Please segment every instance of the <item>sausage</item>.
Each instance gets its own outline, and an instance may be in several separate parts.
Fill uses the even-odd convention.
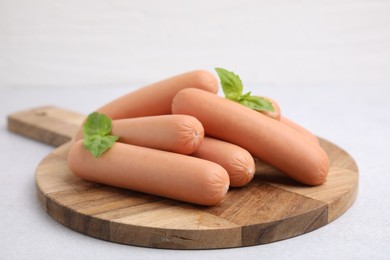
[[[68,164],[71,171],[78,176],[88,181],[104,184],[150,194],[206,206],[215,205],[221,203],[229,187],[229,178],[226,170],[216,163],[190,156],[127,144],[117,142],[107,151],[97,158],[93,157],[90,152],[83,147],[82,139],[73,143],[68,154]]]
[[[153,116],[114,120],[113,119],[111,135],[119,136],[119,142],[120,142],[162,150],[186,154],[192,153],[201,145],[204,135],[204,130],[202,124],[194,117],[186,115],[162,115],[158,116]]]
[[[312,141],[317,144],[319,144],[319,141],[317,137],[311,132],[302,126],[284,116],[281,116],[280,118],[280,122],[286,125],[300,133],[305,136]]]
[[[317,137],[307,129],[293,121],[287,118],[281,114],[281,110],[279,104],[274,100],[268,97],[263,97],[271,102],[274,108],[274,112],[268,111],[258,111],[261,113],[281,122],[299,132],[307,137],[319,145],[319,141]]]
[[[259,96],[260,98],[264,98],[271,102],[273,106],[274,110],[275,111],[257,111],[276,120],[280,120],[281,116],[281,111],[280,107],[276,101],[268,97],[265,97]]]
[[[254,159],[249,152],[242,148],[236,145],[224,141],[209,137],[205,137],[201,145],[192,155],[193,156],[211,161],[217,163],[223,167],[227,172],[229,174],[230,184],[231,187],[240,187],[245,185],[250,182],[253,178],[256,168]]]
[[[318,185],[325,182],[329,167],[329,160],[327,155],[321,147],[291,128],[258,112],[227,99],[221,97],[212,93],[197,89],[185,89],[178,92],[174,98],[172,104],[172,113],[192,115],[197,118],[202,124],[205,130],[206,135],[227,141],[240,146],[247,150],[254,156],[270,164],[295,180],[308,185]]]
[[[197,88],[214,93],[218,93],[219,85],[217,78],[212,73],[205,70],[196,70],[177,75],[138,89],[120,97],[112,101],[97,109],[95,111],[106,115],[113,120],[118,119],[169,114],[171,113],[171,107],[172,99],[179,90],[186,88]],[[73,139],[78,140],[82,138],[82,129],[80,128]]]
[[[173,96],[180,90],[186,88],[197,88],[216,93],[218,92],[218,82],[215,76],[210,72],[203,70],[197,70],[178,75],[138,89],[114,100],[107,104],[97,109],[97,112],[105,114],[112,119],[118,119],[166,114],[170,114],[171,110],[171,104]]]

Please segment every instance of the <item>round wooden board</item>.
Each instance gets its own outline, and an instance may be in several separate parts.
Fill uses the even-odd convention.
[[[358,188],[358,171],[356,163],[344,150],[321,138],[321,145],[328,154],[331,162],[330,172],[327,182],[321,186],[311,187],[298,184],[271,167],[265,167],[259,162],[254,180],[248,185],[242,188],[231,188],[223,202],[219,206],[208,207],[195,205],[84,181],[71,173],[67,166],[66,156],[70,143],[62,145],[41,161],[35,175],[39,200],[46,211],[57,221],[74,230],[96,238],[125,244],[161,248],[184,249],[202,249],[240,247],[267,243],[285,239],[307,233],[331,222],[345,212],[355,201]]]

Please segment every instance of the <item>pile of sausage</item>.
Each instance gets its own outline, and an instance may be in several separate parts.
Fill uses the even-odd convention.
[[[221,203],[230,187],[242,187],[251,181],[255,172],[255,157],[268,163],[298,182],[309,185],[318,185],[325,182],[329,167],[329,158],[314,135],[302,127],[281,115],[276,102],[272,101],[277,112],[271,113],[262,113],[248,108],[240,104],[217,95],[219,86],[217,78],[211,72],[197,70],[169,78],[129,93],[107,104],[95,111],[108,115],[112,120],[112,134],[121,138],[107,151],[97,158],[93,157],[83,146],[81,132],[77,135],[68,155],[68,164],[73,173],[86,180],[201,205],[216,205]]]

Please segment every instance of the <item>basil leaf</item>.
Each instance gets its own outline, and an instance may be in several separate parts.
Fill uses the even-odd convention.
[[[84,138],[83,144],[85,148],[91,152],[94,157],[98,157],[110,148],[111,148],[114,143],[116,142],[119,137],[111,135],[100,136],[98,135],[92,135]]]
[[[88,117],[85,123],[84,124],[83,130],[84,136],[97,135],[102,136],[110,134],[112,128],[111,119],[107,116],[103,114],[101,114],[97,112],[92,112]]]
[[[238,101],[239,97],[242,95],[243,87],[241,80],[238,75],[234,74],[234,73],[222,68],[215,68],[216,71],[220,79],[221,85],[226,98],[227,98],[234,101]]]
[[[271,102],[265,98],[256,96],[250,96],[250,92],[242,96],[238,102],[243,105],[252,109],[260,111],[269,111],[274,112],[274,108]]]
[[[251,96],[251,91],[243,95],[243,86],[241,80],[238,75],[237,75],[232,72],[222,68],[215,68],[216,71],[220,79],[221,85],[226,98],[237,102],[245,106],[255,110],[262,111],[269,111],[274,112],[274,108],[271,102],[265,98],[257,96]]]
[[[111,135],[110,135],[112,127],[112,121],[107,115],[101,114],[97,112],[92,112],[87,118],[83,126],[83,131],[84,137],[83,144],[85,148],[91,152],[94,157],[99,157],[103,153],[109,149],[120,137]]]

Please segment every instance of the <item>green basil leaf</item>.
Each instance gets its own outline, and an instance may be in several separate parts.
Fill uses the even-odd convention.
[[[84,139],[83,142],[84,147],[91,152],[94,157],[99,157],[103,153],[113,146],[113,144],[120,138],[117,136],[110,135],[112,127],[112,121],[107,115],[101,114],[97,112],[92,112],[87,118],[83,126]]]
[[[274,112],[274,108],[271,101],[267,100],[266,98],[255,96],[250,96],[250,92],[242,96],[238,102],[243,105],[252,109],[260,111],[269,111]]]
[[[240,77],[232,72],[222,68],[215,68],[216,71],[220,79],[221,85],[226,98],[230,99],[231,100],[238,101],[239,98],[242,94],[243,86]]]
[[[94,157],[98,157],[110,148],[112,147],[119,137],[118,136],[108,135],[103,136],[97,135],[92,135],[90,136],[86,136],[84,139],[83,144],[85,148],[91,152]]]
[[[97,135],[102,136],[110,134],[112,128],[111,119],[107,116],[103,114],[101,114],[97,112],[92,112],[87,118],[87,119],[84,124],[83,129],[84,136],[86,136]]]

